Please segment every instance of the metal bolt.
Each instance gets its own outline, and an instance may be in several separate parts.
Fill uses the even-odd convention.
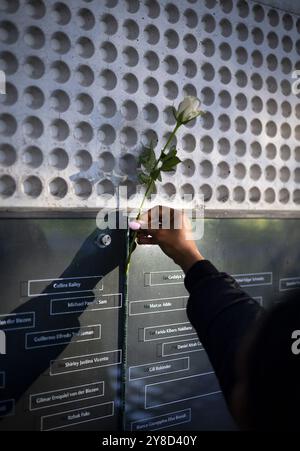
[[[108,247],[111,243],[112,240],[110,235],[108,234],[100,234],[97,238],[96,243],[99,247],[103,248],[104,247]]]

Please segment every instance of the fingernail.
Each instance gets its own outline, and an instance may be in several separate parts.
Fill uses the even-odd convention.
[[[129,221],[129,228],[135,231],[140,229],[141,228],[141,224],[140,223],[135,221],[131,221],[130,223]]]

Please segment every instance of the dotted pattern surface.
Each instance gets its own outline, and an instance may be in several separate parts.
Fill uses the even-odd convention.
[[[55,1],[51,0],[0,0],[0,67],[7,75],[7,95],[0,95],[0,206],[6,207],[51,208],[96,208],[103,205],[103,194],[113,194],[119,185],[127,186],[129,195],[135,192],[137,184],[136,168],[141,146],[151,139],[161,142],[167,138],[174,125],[170,107],[179,103],[186,94],[199,96],[207,113],[204,118],[181,128],[177,137],[178,153],[183,161],[174,173],[165,173],[158,191],[165,194],[203,194],[207,208],[215,210],[296,210],[300,204],[300,97],[292,93],[292,72],[300,67],[300,18],[294,15],[245,0],[160,0]]]

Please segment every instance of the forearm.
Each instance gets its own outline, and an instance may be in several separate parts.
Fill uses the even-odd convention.
[[[203,260],[194,264],[187,273],[185,281],[186,287],[190,293],[187,309],[188,316],[197,333],[202,344],[206,350],[209,358],[215,371],[226,399],[230,398],[231,392],[236,381],[236,357],[242,341],[252,327],[258,315],[262,310],[258,303],[251,298],[236,282],[233,278],[224,273],[220,273],[209,261]]]

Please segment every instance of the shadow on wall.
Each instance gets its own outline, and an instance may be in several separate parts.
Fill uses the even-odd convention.
[[[40,294],[26,301],[18,307],[11,310],[20,300],[16,298],[16,290],[19,286],[20,277],[30,274],[49,274],[50,269],[54,275],[58,268],[55,264],[59,256],[55,255],[55,246],[49,242],[41,227],[33,220],[23,220],[10,219],[0,221],[0,235],[2,239],[0,245],[1,258],[0,262],[1,300],[1,320],[5,321],[4,308],[6,315],[34,312],[36,320],[36,328],[6,331],[6,355],[0,355],[0,370],[5,372],[7,386],[0,391],[1,399],[13,399],[17,402],[34,382],[42,375],[49,375],[50,360],[56,360],[68,346],[71,340],[65,340],[61,345],[32,349],[25,351],[25,333],[72,328],[75,335],[81,329],[80,318],[83,312],[57,316],[51,316],[49,312],[50,302],[49,297],[44,293],[51,293],[51,285],[47,286]],[[125,247],[125,234],[117,230],[109,232],[112,239],[110,247],[100,249],[95,242],[97,238],[103,231],[96,229],[86,238],[68,266],[57,278],[73,278],[94,276],[98,274],[105,276],[124,263]],[[107,383],[113,384],[115,380],[116,367],[102,369],[101,378],[105,379],[106,387],[104,391],[108,391]],[[102,278],[92,278],[92,284],[89,288],[89,302],[95,298],[93,290]],[[118,293],[123,291],[123,273],[120,271],[115,289]],[[58,229],[54,236],[68,240],[65,230],[62,235]],[[71,219],[67,232],[71,237],[74,232]],[[120,331],[122,312],[118,309],[118,327]],[[101,341],[99,341],[99,352],[103,351]],[[43,265],[41,256],[45,256],[45,268]],[[68,295],[76,300],[76,294]],[[53,267],[49,268],[49,262],[53,262]],[[84,349],[90,349],[88,342]],[[69,386],[79,384],[70,382]],[[72,355],[77,355],[73,348]],[[44,391],[50,390],[44,386]],[[8,416],[1,419],[8,420]],[[60,298],[66,297],[60,294]],[[115,386],[111,389],[116,390]]]

